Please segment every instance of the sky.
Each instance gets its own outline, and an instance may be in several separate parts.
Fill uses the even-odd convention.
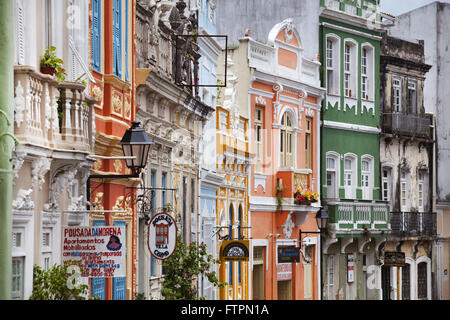
[[[435,1],[436,0],[381,0],[381,6],[380,11],[396,16],[426,5]],[[450,3],[450,0],[438,0],[441,2],[445,2]]]

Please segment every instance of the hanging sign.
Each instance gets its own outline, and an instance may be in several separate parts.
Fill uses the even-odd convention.
[[[349,254],[347,254],[347,282],[349,283],[353,283],[354,281],[354,273],[355,257],[353,253]]]
[[[220,253],[220,260],[227,261],[248,261],[249,257],[249,240],[227,240],[222,242]]]
[[[74,264],[80,266],[82,277],[126,277],[126,238],[124,226],[93,226],[91,227],[63,227],[63,243],[62,260],[64,264]]]
[[[171,256],[175,250],[177,242],[177,229],[175,220],[169,214],[165,213],[159,213],[154,216],[151,220],[149,224],[148,237],[148,245],[150,253],[157,259],[161,260],[165,260]]]
[[[299,263],[300,261],[300,247],[290,246],[286,246],[288,247],[278,247],[278,263]]]
[[[404,267],[406,262],[405,261],[405,253],[403,252],[385,252],[384,255],[384,264],[385,266],[389,266]]]

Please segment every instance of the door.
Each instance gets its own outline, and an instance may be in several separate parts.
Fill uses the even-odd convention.
[[[253,300],[264,300],[264,264],[263,257],[264,247],[254,247],[253,252],[253,267],[252,284]]]
[[[410,291],[410,264],[405,264],[404,268],[403,266],[402,269],[402,300],[411,300]]]
[[[327,197],[330,198],[336,198],[336,175],[334,171],[327,171]]]
[[[390,278],[391,272],[390,267],[382,266],[382,292],[383,300],[391,300],[391,276]]]
[[[278,300],[292,300],[292,284],[291,280],[283,280],[281,281],[277,281],[278,296]]]
[[[418,299],[421,300],[427,300],[428,295],[427,294],[427,264],[426,262],[422,262],[417,265],[417,285]]]

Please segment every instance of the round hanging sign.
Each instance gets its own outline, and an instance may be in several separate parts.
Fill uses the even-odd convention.
[[[177,229],[175,220],[169,215],[165,213],[159,213],[152,218],[149,224],[148,237],[148,245],[150,253],[157,259],[163,260],[169,258],[173,253],[176,247],[177,241]]]

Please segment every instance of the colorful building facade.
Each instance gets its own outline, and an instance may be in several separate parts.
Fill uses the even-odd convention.
[[[320,56],[323,69],[321,76],[322,84],[328,90],[323,104],[321,165],[321,190],[323,205],[327,207],[329,216],[328,231],[324,238],[322,247],[323,261],[324,299],[381,299],[381,272],[379,251],[390,232],[390,217],[388,203],[382,201],[380,190],[380,89],[379,71],[381,30],[379,8],[379,1],[342,1],[326,0],[321,2],[322,12],[320,16]],[[373,285],[367,284],[373,280]]]
[[[110,157],[123,157],[122,149],[118,144],[126,130],[130,127],[136,116],[135,101],[136,49],[135,45],[136,23],[136,2],[128,0],[117,0],[109,1],[91,0],[90,4],[89,19],[90,33],[90,49],[91,53],[89,67],[93,77],[90,84],[90,94],[97,99],[95,106],[95,155],[107,158],[97,158],[91,174],[107,175],[121,175],[132,174],[122,159],[106,159]],[[90,214],[89,225],[122,225],[126,227],[127,245],[127,258],[126,277],[120,278],[91,278],[90,283],[90,290],[91,296],[98,296],[102,299],[110,300],[134,299],[136,283],[136,248],[137,221],[136,212],[133,204],[135,197],[135,187],[140,183],[139,179],[92,179],[90,185],[90,196],[91,210],[120,211],[126,212]]]
[[[294,25],[292,20],[288,19],[274,26],[268,36],[267,44],[256,41],[249,34],[244,38],[240,39],[239,48],[227,50],[231,61],[227,64],[234,74],[226,80],[236,88],[234,93],[231,89],[228,94],[240,107],[248,122],[241,118],[238,130],[248,141],[248,150],[247,155],[251,161],[248,171],[248,213],[250,244],[250,259],[248,267],[248,278],[244,277],[248,282],[248,299],[318,299],[320,295],[319,281],[320,251],[320,244],[316,234],[310,234],[302,237],[301,259],[296,263],[278,263],[278,249],[285,247],[299,247],[299,230],[317,232],[315,214],[320,208],[320,200],[310,205],[294,203],[294,194],[298,187],[312,191],[317,191],[319,180],[319,145],[320,103],[324,93],[319,81],[319,62],[303,58],[301,38]],[[222,117],[219,111],[219,128],[227,123],[226,113]]]
[[[389,266],[382,266],[382,287],[384,300],[431,300],[433,283],[432,274],[432,265],[436,264],[435,242],[437,229],[437,222],[433,196],[434,182],[433,172],[435,168],[434,159],[434,127],[435,120],[433,114],[425,113],[423,91],[426,74],[432,66],[425,64],[424,44],[419,42],[410,42],[383,34],[381,56],[381,84],[382,138],[380,142],[380,165],[382,176],[382,198],[390,203],[392,233],[383,249],[384,256],[389,252],[399,252],[405,255],[405,265]]]
[[[238,78],[235,74],[236,68],[232,57],[228,57],[227,66],[227,86],[219,90],[216,112],[216,143],[217,173],[223,175],[224,179],[217,191],[216,210],[215,235],[217,242],[217,253],[219,253],[224,240],[248,240],[250,236],[248,205],[248,170],[251,159],[249,151],[248,128],[248,114],[245,106],[238,98]],[[217,270],[220,281],[226,282],[227,286],[218,289],[220,300],[249,300],[249,261],[222,261]],[[223,65],[219,65],[219,73],[224,72]]]

